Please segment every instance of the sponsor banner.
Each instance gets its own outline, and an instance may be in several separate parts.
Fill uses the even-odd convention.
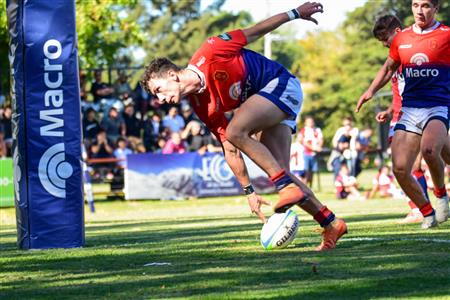
[[[14,139],[18,142],[13,152],[18,151],[18,163],[13,162],[19,176],[15,176],[18,208],[21,213],[18,218],[19,235],[18,239],[20,248],[58,248],[79,247],[84,244],[84,229],[81,156],[81,134],[80,107],[75,19],[75,1],[8,1],[8,15],[11,40],[10,55],[13,59],[11,73],[14,77],[15,91],[15,114],[23,116],[19,120],[20,124],[15,129]],[[15,34],[22,37],[15,42],[11,28],[16,28]],[[15,6],[18,12],[15,17],[9,11]],[[17,93],[19,85],[24,93]],[[20,185],[25,177],[27,182]]]
[[[180,154],[133,154],[127,156],[127,170],[125,170],[125,195],[126,199],[177,199],[191,197],[231,196],[242,194],[242,190],[239,184],[226,162],[223,155],[218,153],[212,153],[201,155],[195,152]],[[253,184],[257,192],[262,193],[274,192],[274,187],[269,181],[265,173],[250,160],[244,157]]]
[[[0,159],[0,207],[10,207],[14,206],[14,191],[13,170],[13,163],[12,159]]]

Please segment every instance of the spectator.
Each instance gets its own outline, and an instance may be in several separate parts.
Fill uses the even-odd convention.
[[[112,158],[114,149],[110,142],[108,141],[105,130],[100,130],[97,134],[96,140],[91,144],[89,151],[89,157],[98,159],[105,158]],[[105,178],[112,179],[112,169],[114,166],[114,164],[108,163],[98,163],[93,166],[95,173],[96,178]]]
[[[365,200],[361,196],[358,190],[358,186],[357,181],[355,177],[350,175],[349,169],[346,163],[342,163],[340,167],[338,174],[335,179],[336,195],[337,199],[341,199],[340,200],[349,198],[349,200]]]
[[[125,134],[127,138],[130,143],[133,150],[138,151],[138,145],[142,145],[143,143],[141,136],[142,122],[136,117],[134,105],[130,103],[130,104],[126,105],[123,115],[123,118],[126,130]]]
[[[172,106],[169,110],[167,115],[163,118],[163,126],[167,128],[169,128],[172,133],[180,133],[183,128],[185,127],[185,123],[183,119],[179,114],[178,107],[174,106]]]
[[[93,96],[93,99],[95,104],[99,104],[101,99],[105,98],[106,99],[111,99],[115,90],[112,88],[107,84],[103,82],[102,81],[102,71],[97,69],[94,73],[94,81],[92,84],[91,88],[91,92]]]
[[[189,103],[183,103],[181,106],[182,117],[184,120],[185,124],[187,124],[192,121],[195,120],[199,121],[192,108]]]
[[[119,136],[125,136],[126,132],[126,128],[123,119],[119,114],[118,110],[117,110],[114,106],[109,109],[109,111],[108,115],[104,116],[104,117],[101,123],[101,127],[105,130],[107,137],[111,143],[115,143]]]
[[[333,147],[336,147],[339,140],[343,135],[350,137],[349,147],[349,151],[345,153],[351,157],[348,157],[349,160],[355,162],[357,156],[356,141],[359,134],[358,128],[353,127],[353,121],[351,117],[345,117],[343,121],[343,127],[338,128],[332,140]],[[356,172],[355,173],[354,163],[349,165],[351,175],[355,176]]]
[[[117,166],[122,169],[124,169],[127,167],[127,163],[126,156],[133,153],[133,151],[127,147],[127,141],[124,137],[119,137],[117,140],[117,148],[114,150],[113,154],[115,158],[119,159],[118,163],[117,161]]]
[[[121,100],[124,101],[131,97],[132,91],[131,87],[128,82],[128,77],[125,71],[123,70],[119,70],[117,71],[118,75],[118,78],[115,83],[114,86],[114,94],[116,98]]]
[[[12,156],[11,152],[12,144],[12,108],[9,106],[5,106],[7,107],[4,107],[2,116],[0,120],[0,123],[3,127],[4,138],[4,142],[6,146],[6,156]]]
[[[153,111],[149,111],[146,119],[143,124],[143,140],[145,148],[146,148],[147,152],[155,152],[158,148],[158,138],[163,131],[163,127],[161,123],[161,117],[158,113]]]
[[[352,175],[356,177],[361,173],[363,160],[365,159],[367,153],[370,149],[371,138],[373,134],[373,130],[370,128],[366,128],[360,132],[359,133],[356,139],[356,149],[357,153],[356,157],[352,157],[352,167],[353,173]]]
[[[334,148],[331,152],[329,159],[327,163],[327,167],[329,171],[333,171],[335,178],[336,178],[341,168],[341,165],[345,163],[345,164],[349,165],[351,163],[350,144],[351,137],[345,134],[338,139],[336,148]]]
[[[143,120],[146,115],[149,108],[149,104],[151,97],[142,87],[138,82],[133,92],[133,98],[135,105],[135,110],[137,113],[137,117]]]
[[[373,187],[369,192],[367,196],[368,199],[373,198],[377,192],[381,198],[392,197],[398,199],[406,198],[405,197],[402,191],[395,184],[395,179],[391,171],[390,167],[386,166],[382,166],[379,170],[378,174],[376,176],[373,180]]]
[[[99,123],[97,119],[96,112],[93,108],[88,108],[85,113],[84,115],[83,122],[83,136],[85,140],[87,148],[89,148],[89,145],[94,141],[97,136],[97,135],[101,128]]]
[[[189,122],[181,134],[182,139],[186,140],[187,144],[187,150],[191,152],[198,151],[202,154],[207,151],[208,139],[202,132],[202,126],[198,121],[194,120]]]
[[[215,153],[218,152],[222,153],[223,151],[221,143],[219,141],[215,135],[210,133],[210,134],[207,135],[208,140],[207,147],[207,151],[211,153]]]
[[[306,184],[306,176],[304,158],[304,147],[298,138],[291,146],[290,167],[291,172],[299,178],[302,182]]]
[[[176,153],[181,154],[186,152],[186,148],[185,143],[178,132],[173,132],[170,139],[166,142],[163,149],[162,150],[162,154],[171,154]]]
[[[306,116],[304,123],[304,127],[300,130],[298,138],[304,149],[304,159],[305,173],[306,183],[310,186],[312,186],[313,178],[313,173],[318,173],[318,163],[316,155],[317,153],[322,151],[323,141],[323,137],[321,129],[315,126],[314,119],[310,116]]]
[[[158,137],[157,140],[157,144],[156,148],[154,152],[155,153],[161,154],[164,148],[167,143],[167,141],[162,137]]]

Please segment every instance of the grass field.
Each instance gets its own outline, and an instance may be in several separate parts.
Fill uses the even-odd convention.
[[[137,202],[115,201],[111,202],[103,201],[96,204],[97,211],[94,215],[86,211],[86,247],[79,249],[35,251],[17,251],[14,209],[0,209],[0,299],[201,299],[424,299],[450,299],[450,221],[432,230],[421,230],[419,224],[398,225],[394,222],[403,217],[408,210],[404,201],[373,199],[365,202],[332,201],[332,193],[318,193],[325,203],[348,222],[349,232],[332,252],[320,253],[312,251],[320,242],[320,235],[315,231],[318,227],[309,216],[297,209],[302,224],[292,247],[277,251],[264,251],[259,243],[260,223],[255,217],[251,217],[244,197],[205,199],[182,201],[141,201]],[[322,177],[323,189],[330,191],[329,177]],[[365,174],[367,183],[373,174]],[[148,265],[152,263],[164,263],[161,265]],[[265,208],[268,215],[271,209]],[[275,201],[274,196],[267,197]]]

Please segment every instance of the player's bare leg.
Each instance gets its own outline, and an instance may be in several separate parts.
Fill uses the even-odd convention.
[[[415,178],[419,183],[427,199],[429,201],[427,189],[426,180],[423,173],[422,166],[422,156],[420,152],[416,158],[413,165],[412,169],[412,173]],[[411,210],[404,219],[398,221],[398,224],[415,223],[419,223],[423,221],[423,216],[419,209],[414,202],[408,199],[408,204]]]
[[[290,150],[291,144],[291,130],[287,125],[279,124],[261,132],[260,137],[260,141],[268,148],[275,158],[280,164],[282,168],[288,171],[290,176],[297,186],[298,185],[306,196],[304,201],[301,201],[298,205],[312,216],[320,223],[323,212],[328,210],[315,196],[313,192],[305,184],[289,171]],[[324,227],[323,240],[320,246],[315,249],[320,251],[331,249],[335,247],[337,241],[343,234],[347,233],[347,227],[344,221],[336,218]]]
[[[441,156],[445,164],[450,165],[450,137],[447,137],[447,140],[443,147],[441,152]]]
[[[420,149],[421,136],[417,134],[412,133],[401,130],[397,130],[394,135],[391,147],[392,151],[392,158],[394,175],[403,190],[406,194],[416,205],[424,216],[424,221],[421,226],[424,228],[436,227],[437,223],[435,220],[434,211],[431,205],[427,200],[420,186],[411,173],[414,162],[416,159]]]
[[[449,202],[445,185],[445,170],[444,172],[445,165],[440,155],[445,145],[448,141],[448,135],[446,127],[441,120],[431,120],[427,125],[423,132],[421,144],[421,152],[429,168],[434,187],[434,193],[437,199],[436,208],[436,218],[439,223],[447,221],[449,212]]]

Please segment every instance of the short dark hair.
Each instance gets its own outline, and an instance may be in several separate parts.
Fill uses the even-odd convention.
[[[152,93],[148,88],[147,83],[149,79],[156,78],[160,78],[166,75],[168,71],[174,71],[178,72],[182,69],[173,63],[173,62],[166,58],[154,58],[145,69],[144,73],[141,78],[140,83],[141,87],[150,94]]]
[[[440,5],[440,0],[430,0],[431,3],[436,7]]]
[[[391,33],[397,28],[402,28],[402,24],[400,20],[394,15],[384,15],[376,20],[373,30],[373,34],[376,38],[380,40],[384,39],[387,35]]]

